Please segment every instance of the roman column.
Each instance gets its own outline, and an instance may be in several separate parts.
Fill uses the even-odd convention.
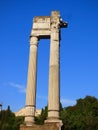
[[[60,63],[59,57],[60,59],[59,54],[59,50],[60,52],[59,47],[60,46],[59,43],[60,39],[59,38],[59,29],[60,19],[59,19],[60,17],[59,12],[52,12],[51,21],[51,38],[50,53],[50,60],[49,75],[49,88],[48,103],[48,117],[47,121],[50,122],[60,122],[59,117],[59,112],[60,96],[60,72],[59,68],[60,66],[59,61]]]
[[[36,105],[35,107],[36,103],[36,75],[37,69],[36,71],[37,65],[37,52],[38,42],[38,38],[33,36],[31,36],[30,39],[30,48],[29,61],[28,76],[27,84],[26,99],[26,107],[25,120],[26,126],[32,126],[34,123],[35,109]]]

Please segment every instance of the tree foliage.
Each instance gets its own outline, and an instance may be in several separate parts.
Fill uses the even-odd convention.
[[[7,110],[2,110],[2,112],[0,114],[0,130],[19,130],[20,123],[21,125],[23,122],[23,117],[15,117],[15,114],[10,110],[10,106],[8,106]]]
[[[61,102],[60,105],[60,118],[63,122],[63,125],[62,130],[98,130],[98,99],[94,98],[96,97],[88,96],[87,96],[83,99],[78,99],[76,105],[67,107],[65,108],[63,108]],[[36,124],[43,124],[47,117],[47,113],[48,113],[47,107],[44,108],[46,109],[42,109],[42,112],[40,116],[35,118]]]
[[[64,108],[62,113],[61,118],[63,121],[63,130],[98,130],[98,101],[95,97],[87,96],[83,99],[79,99],[77,100],[77,104],[74,106],[69,107],[65,108]]]
[[[40,125],[44,124],[44,122],[47,118],[48,110],[47,105],[43,110],[42,108],[41,114],[37,117],[35,117],[35,122],[36,124],[40,124]]]

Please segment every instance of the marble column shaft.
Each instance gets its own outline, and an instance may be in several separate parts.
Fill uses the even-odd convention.
[[[30,40],[30,47],[29,62],[28,76],[27,85],[26,100],[26,109],[25,122],[27,126],[32,126],[33,122],[34,124],[35,109],[36,105],[35,107],[36,103],[36,85],[37,69],[37,54],[38,38],[36,37],[31,37]]]
[[[49,88],[48,103],[48,120],[50,120],[54,121],[59,119],[59,111],[60,95],[60,79],[59,64],[59,29],[52,29],[51,32],[51,38],[50,53],[50,61],[49,76]]]

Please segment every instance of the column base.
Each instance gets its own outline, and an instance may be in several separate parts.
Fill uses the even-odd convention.
[[[26,126],[30,126],[34,125],[35,121],[34,122],[34,117],[25,117],[25,119],[24,123]]]
[[[62,123],[62,120],[56,119],[48,119],[44,121],[46,122],[44,123],[53,123],[57,122],[58,123]]]
[[[50,119],[45,120],[45,124],[49,124],[52,123],[53,124],[57,123],[58,125],[62,127],[63,123],[62,120],[57,119],[53,119],[49,118]]]
[[[37,125],[35,124],[32,126],[20,125],[20,130],[61,130],[61,126],[62,126],[60,122],[48,122],[43,125]]]
[[[34,122],[25,122],[25,124],[24,122],[25,126],[33,126],[34,124]]]

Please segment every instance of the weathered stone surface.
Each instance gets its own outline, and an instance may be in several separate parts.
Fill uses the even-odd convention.
[[[36,30],[41,29],[50,29],[50,17],[35,17],[33,23],[34,21],[33,25],[33,29],[38,29]]]
[[[20,126],[20,130],[61,130],[61,127],[59,123],[47,123],[43,125],[38,125],[28,126],[22,125]]]

